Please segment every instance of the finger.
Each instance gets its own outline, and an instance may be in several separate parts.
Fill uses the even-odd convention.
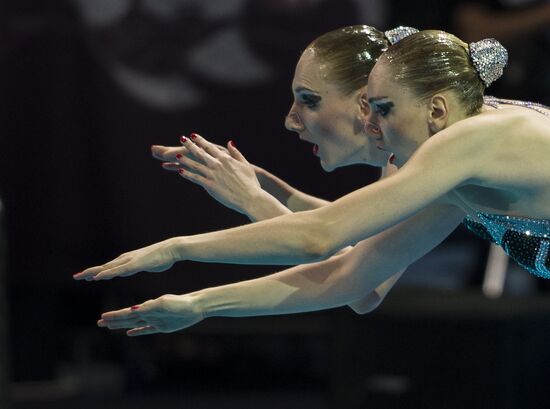
[[[181,166],[182,165],[178,162],[163,162],[161,165],[163,169],[170,171],[177,171]]]
[[[130,276],[142,270],[135,268],[133,264],[127,261],[127,263],[109,268],[102,271],[98,273],[91,278],[95,281],[105,280],[109,280],[118,276],[125,277]]]
[[[135,328],[127,331],[126,334],[129,336],[137,336],[154,334],[160,332],[160,331],[151,326],[142,326],[144,327]]]
[[[148,325],[147,321],[139,319],[130,319],[126,320],[115,320],[111,321],[101,320],[97,322],[99,327],[107,328],[112,330],[123,329],[132,329],[138,327],[142,327]]]
[[[197,145],[203,149],[214,158],[219,158],[220,156],[223,152],[219,149],[218,145],[212,143],[206,140],[205,138],[198,134],[194,133],[193,132],[190,136],[191,140]]]
[[[141,309],[143,304],[139,304],[131,307],[127,307],[122,309],[106,312],[101,315],[100,321],[106,321],[122,320],[138,318],[142,317],[142,313],[137,311]]]
[[[217,148],[226,153],[229,153],[228,149],[225,147],[221,145],[215,144],[214,144]]]
[[[190,153],[187,148],[183,146],[177,147],[168,147],[160,145],[151,145],[151,152],[153,157],[159,160],[167,162],[175,162],[177,153],[178,154],[186,155]]]
[[[228,151],[231,156],[232,157],[237,160],[241,162],[248,163],[246,159],[240,152],[236,147],[236,146],[233,140],[230,140],[227,145]]]
[[[188,180],[203,187],[204,188],[208,188],[210,187],[210,183],[208,179],[203,176],[181,168],[178,171],[179,175]]]
[[[182,137],[181,141],[193,156],[194,156],[201,162],[210,167],[216,163],[217,159],[216,159],[202,148],[197,145],[188,139],[184,137]]]
[[[211,174],[211,172],[209,168],[203,164],[186,156],[178,155],[176,160],[187,169],[191,170],[195,173],[198,173],[204,176],[207,176]]]
[[[121,255],[115,259],[105,264],[98,266],[96,266],[86,269],[79,273],[73,275],[74,280],[87,280],[91,279],[103,271],[107,270],[125,263],[129,260],[127,257]]]

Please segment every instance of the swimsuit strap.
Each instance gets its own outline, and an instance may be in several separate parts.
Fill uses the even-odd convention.
[[[499,105],[502,104],[510,105],[519,106],[531,109],[536,111],[546,116],[550,116],[547,110],[550,108],[542,104],[528,101],[522,101],[506,99],[502,99],[491,96],[484,96],[484,103],[494,108],[498,109]]]

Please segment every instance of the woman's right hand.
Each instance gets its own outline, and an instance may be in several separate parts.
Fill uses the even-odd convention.
[[[74,280],[84,280],[88,281],[109,280],[116,277],[125,277],[130,276],[142,271],[151,272],[161,272],[170,268],[177,260],[174,249],[176,245],[173,239],[170,239],[139,249],[122,254],[113,260],[102,265],[91,267],[73,275]]]
[[[193,294],[176,295],[168,294],[155,299],[149,300],[139,305],[115,311],[112,311],[102,314],[101,319],[97,321],[98,326],[107,328],[112,330],[125,329],[128,336],[134,336],[174,332],[196,324],[205,318],[202,312],[197,308]]]
[[[181,138],[183,147],[179,148],[171,148],[159,146],[152,146],[153,157],[164,161],[163,168],[170,170],[177,170],[182,177],[201,186],[215,199],[227,207],[245,214],[249,214],[248,207],[254,204],[256,198],[263,192],[256,174],[256,170],[237,149],[231,140],[226,148],[209,142],[198,134],[191,134],[190,138]]]

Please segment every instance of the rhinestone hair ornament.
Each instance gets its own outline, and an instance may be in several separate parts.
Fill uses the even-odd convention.
[[[491,38],[475,42],[469,44],[469,50],[470,58],[475,69],[485,86],[488,87],[503,74],[503,68],[507,65],[508,57],[507,50],[496,40]]]
[[[404,38],[418,32],[420,30],[410,27],[404,26],[400,26],[393,29],[383,32],[391,45],[395,44]]]

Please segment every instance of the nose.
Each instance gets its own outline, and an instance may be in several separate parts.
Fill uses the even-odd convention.
[[[300,132],[304,130],[304,125],[301,119],[301,118],[297,112],[291,110],[287,116],[285,118],[285,126],[287,130],[296,132]]]

